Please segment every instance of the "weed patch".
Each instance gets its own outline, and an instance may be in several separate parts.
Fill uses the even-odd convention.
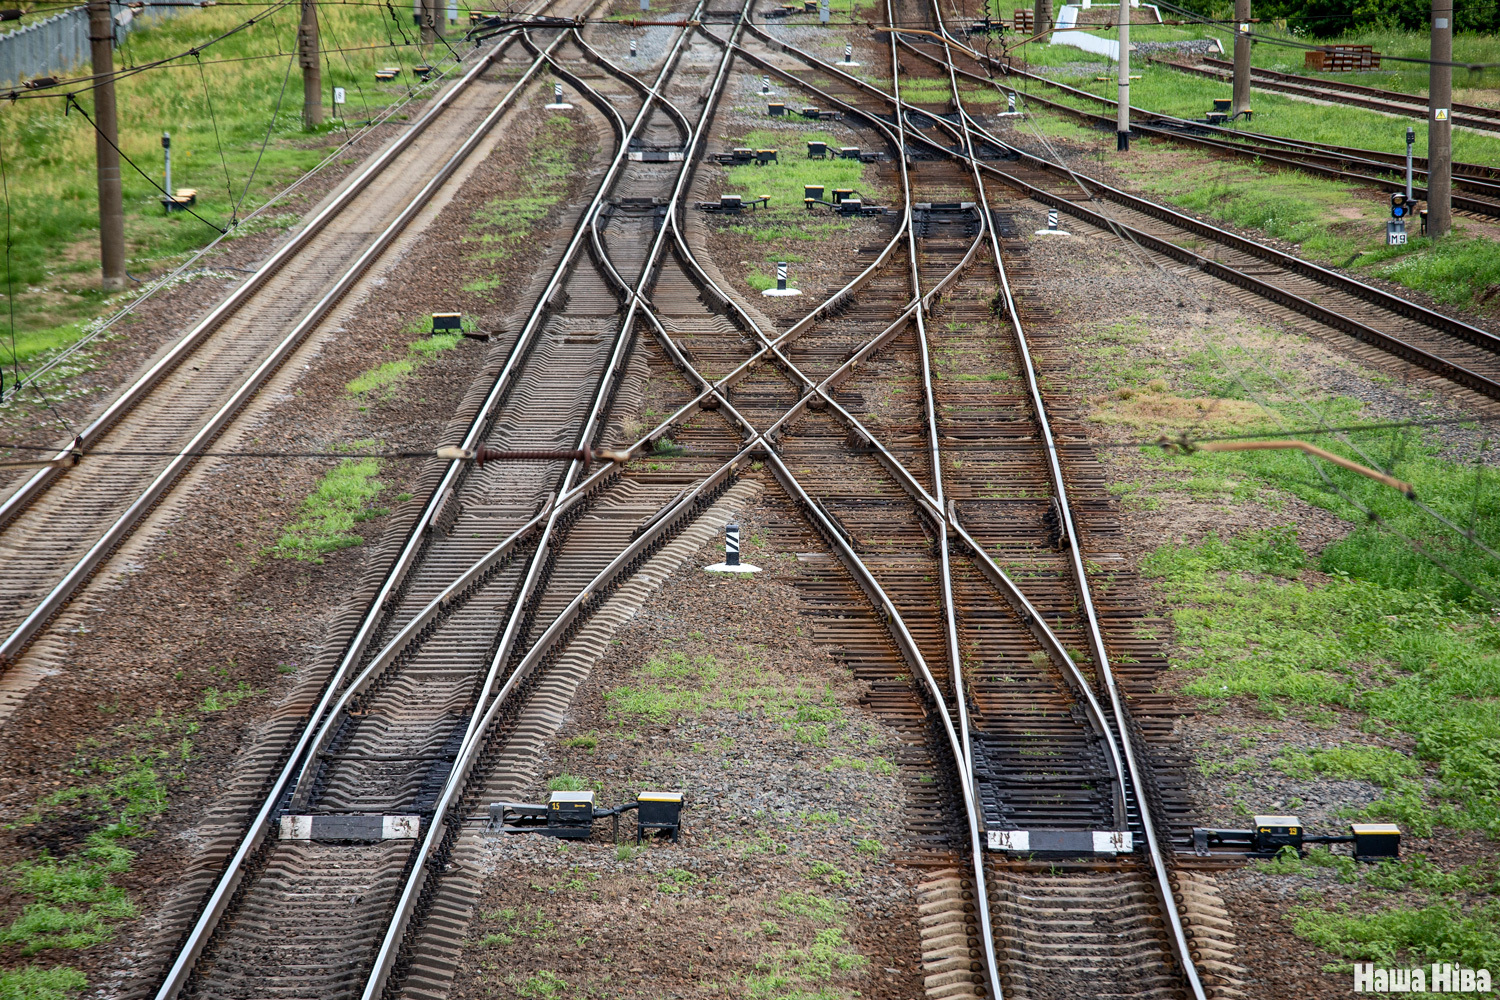
[[[1500,630],[1491,619],[1404,577],[1367,578],[1384,567],[1384,560],[1365,561],[1362,546],[1385,546],[1380,536],[1356,537],[1326,549],[1318,564],[1334,576],[1330,583],[1312,586],[1295,578],[1308,560],[1290,531],[1274,529],[1224,541],[1212,534],[1197,546],[1163,546],[1142,565],[1177,609],[1173,613],[1181,649],[1175,664],[1196,671],[1185,691],[1208,700],[1249,694],[1275,714],[1285,705],[1338,706],[1366,713],[1369,729],[1402,731],[1415,736],[1418,756],[1433,765],[1437,800],[1430,803],[1415,780],[1418,764],[1393,751],[1368,746],[1286,755],[1277,764],[1290,773],[1322,773],[1373,780],[1391,793],[1371,807],[1371,814],[1396,818],[1417,834],[1429,834],[1434,823],[1500,836],[1500,660]],[[1366,571],[1362,579],[1340,566]]]
[[[356,524],[388,513],[387,509],[368,506],[386,486],[375,478],[380,466],[379,458],[345,459],[338,467],[326,474],[313,493],[303,501],[301,517],[285,529],[277,542],[266,551],[270,556],[321,564],[326,553],[362,544],[363,538],[352,531]],[[368,446],[373,442],[361,442],[356,446]]]
[[[66,1000],[87,987],[87,980],[83,973],[76,969],[66,966],[47,968],[29,966],[20,969],[0,971],[0,1000]]]

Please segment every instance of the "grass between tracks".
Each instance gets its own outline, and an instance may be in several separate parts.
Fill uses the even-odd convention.
[[[1349,444],[1320,437],[1318,443],[1362,463],[1379,466],[1414,485],[1418,498],[1475,538],[1450,530],[1400,494],[1361,476],[1284,451],[1166,455],[1153,448],[1140,454],[1145,480],[1115,485],[1127,505],[1152,509],[1183,496],[1214,509],[1254,504],[1276,513],[1294,498],[1346,520],[1348,531],[1317,552],[1303,546],[1294,527],[1257,529],[1160,546],[1140,567],[1168,608],[1175,633],[1172,666],[1188,673],[1182,690],[1210,714],[1244,698],[1272,718],[1291,718],[1312,734],[1338,722],[1367,732],[1368,741],[1285,748],[1267,764],[1292,779],[1360,780],[1378,789],[1374,802],[1347,815],[1396,821],[1409,835],[1431,836],[1439,829],[1500,839],[1500,627],[1494,595],[1500,594],[1500,563],[1478,546],[1500,547],[1500,487],[1494,470],[1459,460],[1421,429],[1352,431]],[[1296,370],[1297,345],[1272,338],[1268,347],[1213,340],[1172,369],[1144,350],[1150,339],[1146,323],[1126,320],[1093,332],[1084,346],[1100,388],[1094,419],[1138,437],[1266,432],[1307,422],[1304,401],[1334,425],[1360,423],[1362,403],[1313,389]],[[1342,959],[1384,962],[1458,961],[1480,967],[1500,965],[1500,936],[1495,933],[1497,871],[1493,865],[1443,869],[1420,856],[1371,869],[1319,850],[1305,860],[1281,858],[1266,870],[1300,880],[1302,904],[1291,915],[1296,933]],[[1328,879],[1361,889],[1347,904],[1326,905]],[[1205,774],[1256,767],[1254,758],[1204,765]]]
[[[200,62],[190,58],[121,79],[117,87],[121,151],[141,169],[122,163],[129,271],[138,278],[163,271],[206,243],[322,159],[342,138],[346,120],[362,120],[407,94],[411,64],[442,59],[447,49],[425,53],[412,44],[412,29],[392,12],[376,6],[326,5],[319,8],[322,42],[325,52],[323,82],[330,112],[332,87],[346,87],[349,103],[311,134],[301,124],[301,90],[293,56],[299,10],[293,4],[203,52]],[[93,129],[75,107],[69,115],[62,98],[16,101],[0,119],[9,248],[0,282],[6,330],[0,341],[0,361],[24,364],[77,339],[91,316],[123,299],[100,292]],[[247,8],[231,6],[189,12],[129,35],[117,55],[117,66],[139,65],[199,46],[249,17]],[[160,203],[163,131],[172,133],[173,188],[196,188],[198,218],[185,212],[166,215]],[[238,234],[292,225],[299,216],[286,212],[236,230]],[[372,71],[383,65],[400,65],[404,72],[392,83],[376,84]],[[14,358],[8,322],[9,307],[15,310]],[[92,98],[83,94],[79,104],[93,117]]]
[[[1281,72],[1419,95],[1427,94],[1428,68],[1425,64],[1385,61],[1379,71],[1324,73],[1304,69],[1304,50],[1260,41],[1252,46],[1252,65]],[[1387,29],[1363,29],[1330,39],[1301,35],[1289,36],[1303,44],[1327,44],[1370,45],[1383,55],[1425,59],[1430,57],[1430,37],[1425,33]],[[1168,42],[1217,37],[1225,51],[1214,58],[1232,60],[1233,34],[1216,26],[1131,24],[1131,43]],[[1456,69],[1453,76],[1454,102],[1494,106],[1500,105],[1500,74],[1495,69],[1476,71]],[[1071,45],[1030,44],[1017,49],[1017,58],[1039,65],[1061,65],[1100,58]],[[1454,60],[1463,63],[1489,63],[1500,40],[1497,36],[1463,31],[1454,36]],[[1258,34],[1289,38],[1284,24],[1263,23],[1255,27]],[[1093,33],[1113,41],[1119,34],[1113,29]],[[1008,18],[1012,11],[1006,10],[1000,15]],[[1263,94],[1256,92],[1257,103]]]
[[[1457,218],[1453,234],[1441,241],[1415,236],[1406,247],[1385,247],[1384,225],[1390,211],[1384,194],[1361,186],[1289,170],[1268,171],[1255,162],[1220,158],[1163,141],[1147,140],[1134,144],[1128,158],[1115,155],[1113,143],[1096,130],[1084,129],[1047,111],[1022,128],[1022,135],[1032,139],[1035,129],[1080,145],[1062,152],[1066,160],[1087,174],[1092,162],[1113,169],[1123,177],[1126,186],[1215,221],[1295,244],[1298,255],[1325,265],[1353,269],[1357,276],[1372,275],[1427,293],[1442,304],[1492,309],[1500,304],[1500,243],[1479,231],[1487,226]],[[1181,242],[1191,250],[1208,244],[1188,236]],[[1495,142],[1494,156],[1500,160],[1500,142]]]
[[[5,870],[2,875],[16,904],[0,928],[0,996],[5,1000],[63,1000],[88,986],[85,975],[65,963],[68,953],[110,943],[122,923],[136,918],[137,907],[121,883],[132,873],[137,852],[129,845],[139,838],[152,836],[152,824],[167,810],[171,790],[182,780],[204,717],[213,716],[246,697],[262,694],[241,681],[226,691],[239,665],[232,661],[183,669],[178,675],[183,684],[210,683],[195,714],[171,718],[161,713],[142,722],[120,726],[105,736],[85,741],[77,747],[64,786],[37,798],[30,811],[5,827],[19,843],[33,847],[36,855]],[[105,716],[120,710],[119,703],[100,703],[97,707]]]

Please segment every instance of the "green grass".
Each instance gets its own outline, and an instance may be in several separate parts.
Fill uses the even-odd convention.
[[[121,149],[153,180],[161,181],[163,130],[173,135],[173,186],[198,189],[196,212],[217,226],[229,226],[321,160],[344,127],[334,120],[313,136],[302,129],[300,87],[293,78],[277,111],[296,32],[298,11],[288,7],[204,51],[202,69],[192,58],[122,79],[117,86]],[[79,323],[103,308],[107,298],[98,288],[97,213],[93,130],[77,111],[67,116],[61,99],[16,101],[0,121],[12,239],[8,281],[0,281],[0,296],[14,286],[18,341],[23,360],[77,339]],[[126,164],[122,166],[129,270],[138,277],[173,266],[219,233],[187,213],[164,214],[152,183]],[[391,84],[375,84],[372,69],[381,64],[410,65],[421,58],[415,49],[381,49],[329,55],[323,69],[323,87],[343,86],[349,91],[348,117],[362,119],[406,94],[408,74]],[[138,64],[188,50],[245,19],[248,8],[229,6],[186,13],[130,35],[117,57],[117,65]],[[376,6],[330,5],[319,8],[324,46],[350,48],[399,42],[412,26],[392,24],[392,12]],[[92,117],[92,101],[86,93],[79,100]],[[10,361],[8,335],[1,341],[6,362]]]
[[[1296,579],[1308,560],[1289,531],[1254,532],[1225,541],[1213,534],[1196,546],[1164,546],[1149,556],[1142,568],[1175,607],[1172,617],[1181,649],[1173,663],[1197,674],[1185,687],[1187,694],[1210,700],[1252,695],[1273,714],[1297,707],[1335,706],[1360,712],[1371,730],[1410,734],[1434,784],[1432,796],[1413,778],[1418,769],[1394,752],[1362,747],[1284,757],[1280,766],[1292,773],[1325,773],[1373,780],[1387,791],[1368,813],[1401,821],[1414,834],[1429,835],[1434,823],[1500,835],[1500,630],[1488,616],[1434,590],[1425,571],[1392,572],[1390,540],[1358,531],[1325,551],[1317,565],[1335,579],[1319,586]]]
[[[577,169],[576,159],[583,149],[573,121],[561,114],[548,119],[528,142],[528,167],[517,174],[522,186],[518,192],[490,200],[476,211],[464,238],[464,272],[467,277],[462,286],[468,292],[482,294],[500,288],[500,280],[493,270],[495,264],[512,259],[532,246],[529,235],[533,227],[545,218],[566,194]]]
[[[848,221],[830,218],[825,209],[809,214],[804,205],[804,184],[822,184],[825,188],[824,199],[829,199],[835,188],[849,188],[861,192],[867,200],[879,200],[885,193],[874,180],[875,173],[859,160],[836,158],[813,160],[806,157],[806,141],[825,141],[835,148],[843,144],[827,133],[817,132],[755,130],[732,142],[734,146],[779,149],[778,162],[762,166],[746,165],[727,168],[726,193],[740,194],[748,199],[770,194],[769,207],[742,215],[748,228],[760,228],[768,221],[780,222],[783,227],[806,233],[806,238],[814,239],[831,230],[848,228]],[[800,225],[787,226],[795,219]]]
[[[46,968],[32,965],[13,970],[0,971],[0,1000],[66,1000],[87,987],[87,978],[77,969],[65,966]]]
[[[1258,89],[1252,95],[1253,120],[1233,126],[1247,131],[1404,154],[1406,121],[1354,106],[1339,106],[1334,114],[1329,107]],[[1213,97],[1229,97],[1231,86],[1159,64],[1146,63],[1131,69],[1142,77],[1131,85],[1131,104],[1137,107],[1186,118],[1200,118],[1211,109]],[[1456,161],[1479,163],[1500,163],[1500,137],[1455,128],[1452,136],[1453,156]],[[1113,100],[1117,89],[1111,72],[1055,76],[1058,82]],[[1069,104],[1100,114],[1104,105],[1078,99],[1033,81],[1020,86],[1048,100]],[[1058,64],[1090,61],[1092,57],[1081,50],[1052,45],[1048,61]],[[1419,120],[1413,120],[1417,126],[1416,156],[1426,156],[1426,130]],[[1111,76],[1107,81],[1095,80],[1096,75]]]
[[[329,552],[362,544],[363,538],[352,530],[356,524],[389,512],[369,505],[386,486],[375,477],[381,467],[379,458],[345,459],[325,475],[313,493],[303,500],[301,516],[284,530],[278,541],[266,550],[270,556],[320,564]],[[360,446],[371,444],[361,441]]]
[[[692,657],[675,651],[650,657],[628,682],[604,692],[606,707],[616,718],[634,718],[660,724],[713,711],[755,712],[776,721],[795,741],[822,746],[853,732],[832,691],[817,688],[746,656],[721,660],[711,655]]]
[[[380,389],[385,389],[398,384],[440,353],[455,348],[462,339],[462,335],[443,333],[407,344],[408,356],[397,360],[386,362],[376,368],[362,374],[347,384],[346,390],[354,396],[369,395]]]

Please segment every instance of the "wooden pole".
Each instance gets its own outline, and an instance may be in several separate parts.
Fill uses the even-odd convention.
[[[1249,36],[1249,29],[1251,14],[1251,0],[1235,0],[1234,25],[1235,32],[1233,58],[1233,113],[1237,115],[1251,110],[1251,40]]]

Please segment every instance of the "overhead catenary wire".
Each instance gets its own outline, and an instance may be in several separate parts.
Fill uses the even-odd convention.
[[[1212,306],[1203,302],[1201,291],[1186,276],[1177,274],[1164,266],[1142,248],[1129,230],[1119,224],[1101,200],[1082,180],[1036,125],[1033,113],[1026,109],[1024,119],[1053,162],[1064,169],[1075,184],[1087,197],[1115,234],[1123,238],[1146,264],[1160,270],[1169,281],[1186,284],[1191,296],[1211,312]],[[1488,600],[1496,600],[1488,592],[1460,574],[1420,543],[1395,527],[1332,480],[1311,454],[1304,451],[1304,456],[1328,489],[1360,512],[1369,520],[1403,541],[1416,552],[1444,572]],[[1231,366],[1213,344],[1205,339],[1205,343],[1218,361],[1234,378],[1250,397],[1284,429],[1285,422],[1280,413],[1245,381],[1241,372]],[[1443,515],[1418,499],[1412,502],[1441,524],[1478,546],[1494,558],[1500,559],[1500,555],[1480,541],[1473,531],[1460,528]],[[1380,465],[1344,435],[1340,440],[1375,467]],[[981,62],[993,84],[999,89],[1004,89],[994,77],[988,62]],[[1299,403],[1323,424],[1324,419],[1299,399]],[[1280,380],[1261,365],[1262,371],[1282,385]],[[1251,352],[1246,352],[1258,366],[1258,361]]]
[[[145,180],[163,194],[167,194],[166,189],[144,170],[119,147],[115,140],[100,130],[92,118],[77,100],[70,97],[68,108],[77,110],[97,133],[104,138],[122,159],[127,163]],[[184,205],[182,209],[222,235],[228,232],[227,228],[216,224]]]
[[[180,266],[155,280],[139,294],[100,322],[90,324],[87,333],[31,371],[22,380],[22,385],[29,385],[78,353],[174,281],[188,274],[218,270],[193,267],[231,234],[222,232],[215,239],[189,256]],[[437,87],[461,62],[433,75],[414,91],[408,93],[384,109],[377,119],[365,123],[364,127],[327,153],[321,161],[247,215],[241,222],[241,226],[262,215],[289,197],[358,143],[369,137],[377,127],[388,122],[423,91]],[[247,270],[231,267],[227,270]]]

